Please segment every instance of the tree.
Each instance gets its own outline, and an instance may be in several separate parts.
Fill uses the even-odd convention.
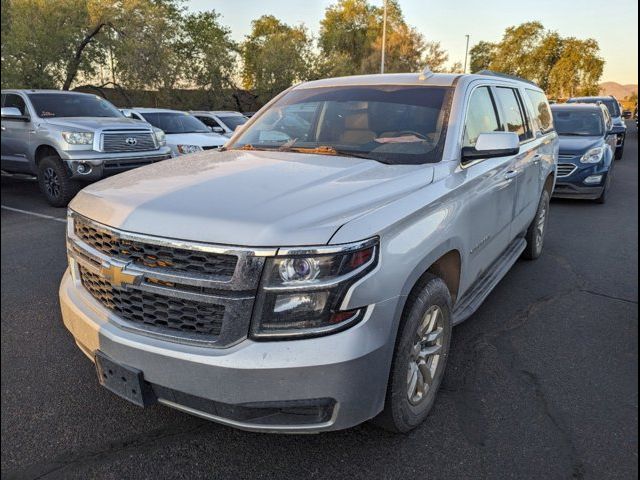
[[[449,59],[448,53],[442,48],[440,42],[433,41],[426,44],[424,56],[424,63],[432,72],[445,72],[445,66]]]
[[[572,37],[563,38],[557,32],[547,31],[540,22],[531,22],[507,28],[499,43],[479,42],[470,51],[471,72],[486,69],[522,77],[537,83],[550,97],[561,98],[574,95],[594,95],[598,93],[598,84],[603,71],[604,61],[599,55],[599,44],[593,39],[580,40]]]
[[[367,0],[339,0],[336,4],[327,8],[324,17],[321,21],[320,35],[318,43],[322,54],[328,60],[329,70],[325,73],[329,76],[352,74],[378,73],[380,69],[382,42],[383,8],[370,5]],[[385,72],[408,72],[420,70],[424,65],[423,55],[426,47],[423,36],[416,30],[405,22],[398,0],[388,0],[385,59]]]
[[[296,82],[305,80],[309,77],[312,40],[303,26],[292,27],[281,22],[273,16],[265,15],[252,22],[252,30],[242,45],[241,54],[243,62],[242,77],[244,88],[252,89],[262,102],[266,102],[276,95]]]
[[[491,63],[494,57],[497,46],[495,43],[480,41],[470,49],[469,56],[470,54],[470,72],[474,73],[491,68]]]

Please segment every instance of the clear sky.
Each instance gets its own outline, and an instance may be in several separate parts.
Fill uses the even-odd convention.
[[[408,23],[415,27],[429,40],[438,40],[449,53],[451,62],[463,61],[465,48],[465,33],[471,36],[471,46],[479,40],[498,41],[506,27],[528,21],[539,20],[549,29],[559,32],[562,36],[593,37],[599,42],[601,53],[606,62],[602,81],[614,81],[624,84],[638,84],[638,0],[617,0],[613,1],[593,0],[490,0],[486,1],[460,0],[398,0]],[[337,0],[187,0],[189,9],[195,11],[214,9],[221,14],[223,23],[231,28],[233,39],[240,41],[250,32],[250,21],[264,14],[271,14],[289,24],[303,23],[314,34],[318,34],[319,24],[326,8]],[[381,5],[383,0],[369,0],[372,4]]]

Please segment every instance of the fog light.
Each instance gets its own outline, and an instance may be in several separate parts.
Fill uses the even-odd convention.
[[[79,163],[76,168],[77,172],[78,173],[83,175],[91,172],[91,168],[88,164],[84,163]]]
[[[593,175],[586,178],[585,177],[584,183],[592,185],[593,184],[597,184],[601,183],[603,175]]]

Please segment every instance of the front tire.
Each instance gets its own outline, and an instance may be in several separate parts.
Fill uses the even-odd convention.
[[[522,257],[528,260],[536,260],[541,254],[543,249],[549,210],[550,198],[549,192],[545,189],[541,196],[536,214],[533,220],[527,230],[525,237],[527,245],[523,252]]]
[[[56,156],[47,156],[41,160],[38,166],[38,181],[40,189],[49,204],[55,207],[65,207],[81,188],[80,183],[71,179],[69,172],[61,160]]]
[[[451,331],[451,296],[445,283],[439,278],[427,273],[409,297],[401,323],[393,357],[384,410],[372,421],[378,426],[395,433],[406,433],[421,424],[428,415],[435,402],[437,392],[443,378],[450,347]]]

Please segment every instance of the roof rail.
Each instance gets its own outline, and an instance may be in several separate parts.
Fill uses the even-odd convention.
[[[538,86],[535,82],[513,75],[497,72],[490,70],[483,70],[474,73],[479,75],[492,76],[508,79],[524,82],[538,87]]]

